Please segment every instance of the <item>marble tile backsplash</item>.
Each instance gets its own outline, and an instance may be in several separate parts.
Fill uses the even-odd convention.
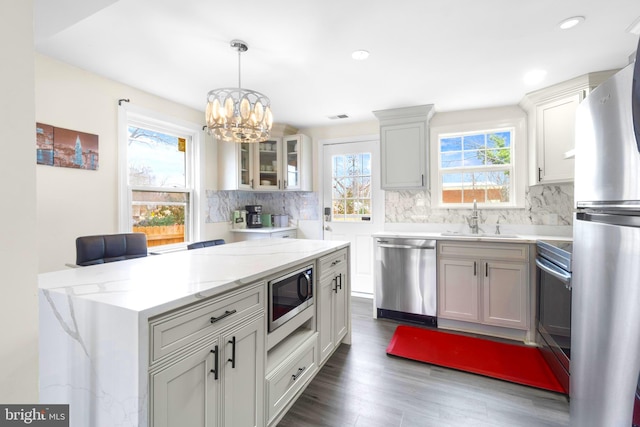
[[[232,210],[244,209],[244,205],[261,204],[265,213],[288,214],[291,220],[321,220],[321,210],[319,193],[311,192],[277,192],[213,191],[208,190],[206,194],[208,206],[206,223],[230,222]],[[488,224],[539,225],[562,226],[571,226],[573,215],[573,183],[529,187],[526,192],[524,209],[480,209],[480,224]],[[431,196],[429,191],[385,191],[385,223],[427,223],[444,224],[449,223],[464,224],[471,211],[467,209],[441,209],[431,208]]]
[[[265,193],[242,191],[213,191],[207,190],[206,193],[208,210],[205,222],[210,223],[231,221],[231,215],[234,210],[243,210],[246,205],[262,205],[265,213],[289,215],[290,220],[318,220],[320,216],[320,204],[317,192],[273,192]]]
[[[499,223],[503,224],[568,226],[572,225],[573,213],[573,184],[559,184],[529,187],[526,192],[525,205],[524,209],[480,209],[480,223],[491,224]],[[467,209],[431,209],[431,196],[429,191],[386,191],[385,196],[385,223],[465,223],[471,211]]]

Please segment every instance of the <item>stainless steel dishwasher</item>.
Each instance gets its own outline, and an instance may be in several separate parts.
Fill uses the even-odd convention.
[[[375,252],[375,298],[378,317],[412,321],[437,326],[436,311],[436,240],[404,238],[384,238],[380,237],[376,239]]]

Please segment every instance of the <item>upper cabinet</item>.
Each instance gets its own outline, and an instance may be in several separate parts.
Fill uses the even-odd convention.
[[[268,190],[312,191],[312,146],[310,138],[304,135],[298,134],[269,140],[262,143],[254,144],[255,174],[257,178],[255,188],[257,190]]]
[[[312,191],[312,143],[308,136],[300,134],[281,137],[275,137],[261,143],[241,144],[218,142],[219,184],[219,190],[291,191]]]
[[[412,107],[373,111],[380,123],[381,163],[381,188],[387,190],[428,188],[428,181],[429,150],[428,145],[428,124],[435,111],[432,104]]]
[[[556,85],[527,94],[519,105],[528,113],[529,162],[529,179],[530,185],[553,183],[572,182],[574,178],[574,168],[573,151],[575,147],[575,117],[577,107],[587,94],[616,71],[604,71],[584,75]]]
[[[220,190],[252,190],[254,185],[253,144],[247,143],[235,144],[237,143],[218,142],[218,169],[219,175],[218,177]]]

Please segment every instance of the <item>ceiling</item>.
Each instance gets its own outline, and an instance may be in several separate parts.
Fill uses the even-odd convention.
[[[268,1],[172,0],[34,0],[36,50],[50,57],[199,110],[203,111],[208,90],[238,85],[238,53],[229,46],[232,39],[242,39],[250,48],[242,57],[242,86],[270,96],[275,121],[298,127],[325,126],[375,120],[374,110],[435,103],[436,112],[515,104],[527,93],[589,72],[624,67],[638,44],[640,1],[636,0],[330,0],[272,0]],[[543,82],[529,86],[522,81],[525,72],[540,68],[548,71]],[[563,31],[557,25],[564,19],[578,14],[586,18],[582,25]],[[369,50],[369,60],[353,61],[351,52],[358,49]],[[330,121],[329,116],[348,114],[348,119]]]

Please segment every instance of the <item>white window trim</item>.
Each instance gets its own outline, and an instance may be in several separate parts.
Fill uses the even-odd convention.
[[[430,129],[430,153],[433,160],[431,167],[431,202],[433,208],[454,209],[468,209],[472,207],[473,203],[443,204],[440,177],[440,161],[439,144],[440,136],[478,132],[484,132],[496,129],[513,128],[512,142],[512,163],[514,173],[512,179],[512,200],[508,203],[501,204],[489,203],[479,203],[478,206],[484,209],[507,209],[524,208],[527,177],[526,171],[527,165],[526,157],[527,147],[526,118],[524,114],[519,117],[508,117],[476,121],[470,120],[453,124],[432,125]],[[465,112],[472,115],[472,112]]]
[[[202,210],[203,196],[202,181],[201,177],[204,170],[204,133],[200,125],[183,120],[127,103],[124,103],[118,107],[118,228],[120,233],[129,232],[132,228],[132,221],[129,209],[132,203],[130,190],[134,187],[128,187],[128,162],[127,155],[128,133],[128,123],[133,122],[142,126],[149,126],[155,129],[163,130],[171,134],[180,134],[190,138],[192,147],[186,154],[187,169],[191,173],[186,177],[188,185],[191,189],[190,194],[189,208],[192,216],[186,235],[190,237],[190,241],[200,241],[204,217]],[[186,241],[184,243],[154,247],[161,250],[185,246],[190,242]],[[172,192],[171,188],[158,188],[157,191]],[[145,190],[155,190],[150,187],[144,187]]]

